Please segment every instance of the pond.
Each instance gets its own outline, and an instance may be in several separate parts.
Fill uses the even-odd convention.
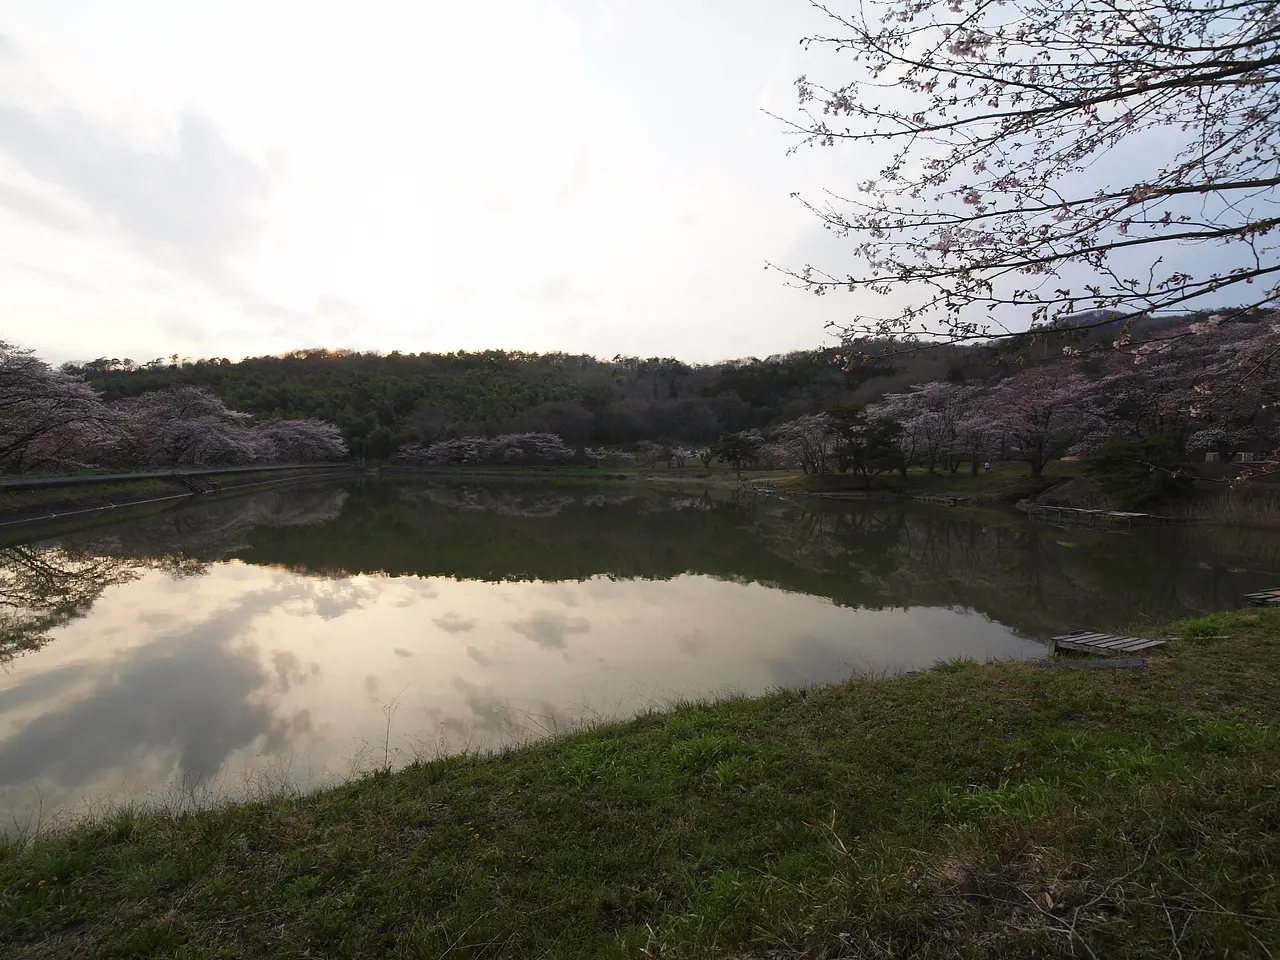
[[[857,671],[899,671],[958,657],[1041,657],[1046,637],[1069,628],[1124,628],[1233,607],[1244,592],[1280,585],[1280,537],[1203,527],[1119,533],[1037,526],[1014,514],[871,502],[789,502],[778,498],[618,484],[389,482],[363,478],[210,500],[0,549],[0,804],[11,829],[124,801],[198,805],[287,785],[307,789],[358,772],[445,752],[497,747],[689,698],[838,681]]]

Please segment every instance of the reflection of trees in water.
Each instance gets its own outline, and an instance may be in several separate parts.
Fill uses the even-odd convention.
[[[134,580],[147,570],[161,570],[174,578],[202,574],[210,561],[222,558],[243,546],[246,532],[257,527],[323,523],[338,517],[349,492],[344,489],[301,487],[224,500],[214,500],[107,528],[70,534],[54,539],[0,549],[0,664],[45,645],[55,629],[85,614],[108,588]]]
[[[1239,595],[1276,576],[1280,551],[1242,531],[1218,531],[1211,537],[1199,528],[1122,533],[1048,527],[997,514],[981,517],[937,508],[852,504],[834,508],[820,504],[795,516],[767,524],[769,548],[809,571],[855,580],[873,589],[888,604],[969,607],[1029,635],[1044,635],[1069,625],[1124,628],[1139,620],[1157,621],[1235,606]],[[843,601],[838,588],[832,598]]]
[[[85,614],[107,587],[130,581],[138,575],[139,567],[113,558],[77,555],[59,546],[32,545],[6,548],[0,552],[0,664],[22,653],[37,650],[49,640],[49,632]]]
[[[260,527],[282,527],[319,524],[337,519],[350,493],[346,488],[327,486],[300,486],[239,497],[207,500],[176,510],[82,534],[74,534],[61,539],[86,552],[127,557],[149,557],[170,564],[175,574],[202,572],[206,562],[223,558],[247,546],[247,532]]]
[[[585,495],[579,492],[531,487],[517,488],[461,484],[437,485],[417,485],[403,484],[396,487],[396,496],[405,502],[413,504],[428,504],[450,509],[488,512],[500,516],[533,518],[558,516],[567,508],[574,505],[597,506],[630,502],[636,499],[633,495],[596,492]]]
[[[397,495],[407,503],[430,504],[448,509],[490,512],[500,516],[537,518],[557,516],[566,507],[577,500],[572,494],[548,495],[544,492],[524,490],[497,489],[471,486],[406,486],[397,489]]]
[[[357,487],[296,487],[239,499],[213,500],[165,514],[0,552],[0,658],[37,647],[54,628],[85,612],[105,589],[156,568],[175,576],[196,575],[211,561],[234,555],[250,563],[281,565],[308,575],[341,576],[362,572],[488,580],[579,580],[598,575],[660,579],[691,573],[772,585],[854,607],[950,606],[976,610],[1026,635],[1043,636],[1066,627],[1124,628],[1143,618],[1159,620],[1234,606],[1241,592],[1273,586],[1280,572],[1280,545],[1245,532],[1192,528],[1124,533],[1044,527],[1010,514],[979,515],[924,505],[820,502],[803,506],[771,497],[589,487],[465,484],[437,485],[366,482]]]
[[[1125,533],[1046,527],[1007,513],[976,514],[925,505],[821,502],[804,505],[749,494],[713,497],[651,491],[614,501],[592,493],[529,488],[513,493],[498,487],[463,498],[473,509],[465,526],[448,529],[430,521],[430,514],[397,515],[394,522],[415,532],[413,543],[394,557],[393,571],[481,578],[581,578],[601,573],[618,576],[668,577],[689,571],[820,595],[849,606],[950,606],[974,609],[1027,635],[1045,635],[1069,626],[1127,627],[1142,619],[1157,621],[1233,606],[1240,593],[1268,585],[1280,565],[1280,550],[1239,531],[1208,531],[1192,528]],[[379,561],[373,551],[357,560],[362,570]],[[329,569],[344,567],[344,559],[331,556]],[[459,502],[450,493],[427,502]]]

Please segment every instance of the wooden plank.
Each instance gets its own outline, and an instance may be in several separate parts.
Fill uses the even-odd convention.
[[[1052,638],[1051,653],[1060,649],[1100,656],[1112,657],[1124,654],[1129,654],[1161,645],[1165,641],[1107,634],[1070,634]]]
[[[1090,635],[1090,642],[1099,643],[1114,639],[1120,639],[1119,635],[1110,633],[1100,632]]]
[[[1121,649],[1126,648],[1134,644],[1142,642],[1142,638],[1124,636],[1104,645],[1109,649]]]
[[[1165,641],[1159,640],[1143,640],[1139,642],[1123,648],[1123,652],[1130,653],[1136,652],[1158,646],[1163,645]]]
[[[1092,644],[1094,652],[1107,655],[1109,658],[1111,654],[1111,650],[1124,645],[1124,641],[1119,639],[1119,637],[1112,637],[1104,643]]]
[[[1121,642],[1126,638],[1114,635],[1105,635],[1102,637],[1088,640],[1087,642],[1098,649],[1104,649]]]
[[[1087,631],[1074,631],[1061,635],[1052,637],[1053,640],[1062,640],[1075,638],[1084,635],[1086,635]]]
[[[1110,654],[1113,651],[1122,649],[1134,642],[1134,638],[1124,637],[1116,637],[1097,645],[1099,651]]]

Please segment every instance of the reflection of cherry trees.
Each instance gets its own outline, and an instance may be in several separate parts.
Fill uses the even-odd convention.
[[[148,570],[159,570],[173,577],[199,576],[210,562],[229,555],[243,545],[248,532],[258,527],[278,527],[322,523],[338,517],[349,492],[326,487],[297,487],[230,500],[205,502],[185,509],[95,531],[0,550],[0,663],[43,646],[58,627],[86,614],[106,589],[135,580]]]
[[[427,503],[454,510],[490,512],[501,516],[531,518],[555,517],[565,508],[578,500],[574,494],[539,491],[517,491],[508,489],[464,486],[433,486],[401,486],[397,491],[399,497],[409,502]]]
[[[1228,567],[1269,566],[1277,560],[1274,545],[1262,538],[1251,544],[1241,532],[1201,553],[1192,552],[1204,541],[1199,534],[1194,546],[1185,530],[1117,541],[1101,532],[1074,530],[1069,539],[1059,531],[1017,521],[990,523],[941,510],[864,505],[815,505],[809,510],[759,509],[749,521],[754,537],[768,552],[792,565],[791,579],[777,581],[779,586],[823,594],[842,604],[876,607],[913,606],[952,607],[975,610],[1027,636],[1047,636],[1062,627],[1076,624],[1083,608],[1096,625],[1122,627],[1143,616],[1158,621],[1220,609],[1264,579]]]
[[[107,556],[84,555],[60,546],[42,547],[37,545],[12,547],[0,550],[0,664],[22,653],[36,650],[49,641],[51,631],[85,614],[107,588],[135,579],[144,568],[141,564]]]

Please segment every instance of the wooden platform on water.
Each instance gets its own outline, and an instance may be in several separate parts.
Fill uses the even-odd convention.
[[[1137,653],[1162,645],[1164,641],[1087,631],[1076,631],[1059,636],[1053,637],[1051,641],[1051,652],[1062,650],[1112,657]]]
[[[1280,605],[1280,588],[1267,590],[1244,595],[1243,599],[1252,605],[1257,606],[1263,606]]]
[[[1017,509],[1035,519],[1059,523],[1068,523],[1105,528],[1181,524],[1190,522],[1185,518],[1135,512],[1078,508],[1037,503],[1029,500],[1021,500],[1015,505]]]

